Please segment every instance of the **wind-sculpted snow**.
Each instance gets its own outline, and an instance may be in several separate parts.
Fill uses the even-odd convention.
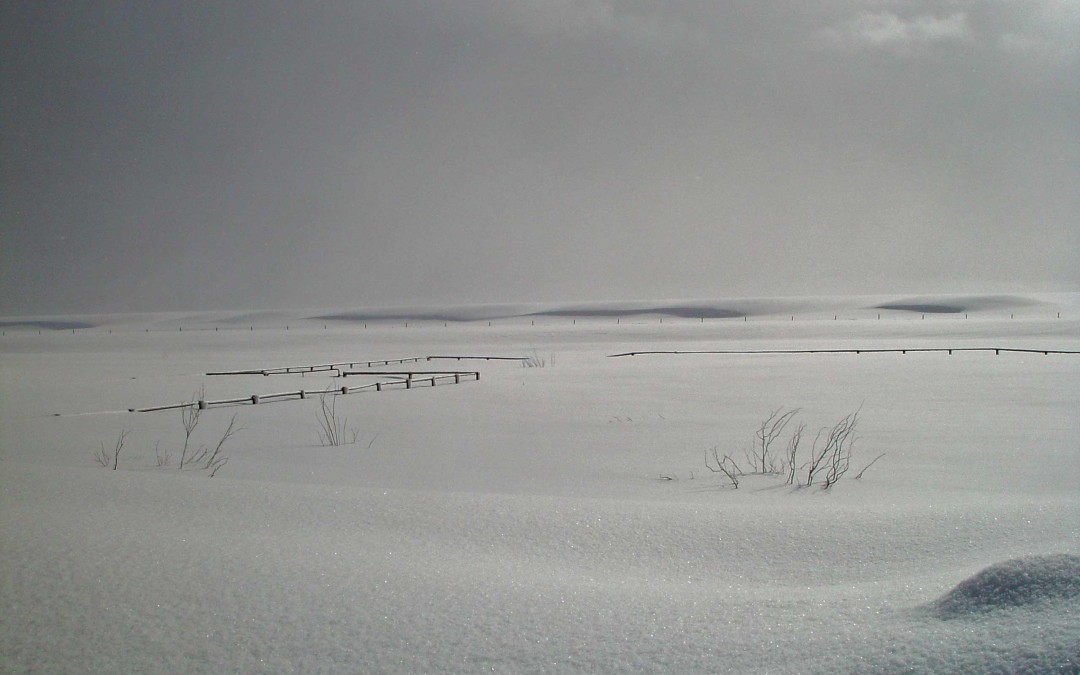
[[[932,605],[933,612],[941,618],[949,619],[969,617],[975,614],[1057,600],[1076,601],[1080,596],[1080,556],[1064,554],[1018,558],[993,565],[965,580]]]

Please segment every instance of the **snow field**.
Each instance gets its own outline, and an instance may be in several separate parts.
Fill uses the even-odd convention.
[[[1080,624],[1075,612],[1075,558],[1032,558],[1079,552],[1080,358],[1015,355],[706,356],[606,358],[625,350],[866,344],[958,346],[984,342],[1076,348],[1080,329],[1074,320],[928,320],[896,322],[774,322],[543,326],[296,329],[288,331],[8,335],[0,343],[0,661],[6,670],[48,672],[658,672],[1075,672]],[[228,444],[229,464],[216,476],[154,467],[154,441],[176,450],[183,437],[177,412],[84,414],[184,400],[201,385],[212,398],[323,385],[328,377],[205,378],[203,371],[458,352],[525,355],[534,349],[550,363],[544,369],[482,363],[480,383],[341,397],[338,410],[375,438],[372,443],[324,449],[316,440],[315,401],[207,410],[195,442],[213,443],[234,411],[245,430]],[[858,482],[845,477],[832,491],[791,489],[773,476],[746,476],[736,492],[704,469],[704,451],[717,443],[738,459],[760,421],[778,406],[797,407],[812,430],[863,406],[853,471],[881,452],[889,453]],[[99,442],[111,444],[122,427],[133,430],[118,472],[105,471],[91,462]],[[935,613],[936,602],[965,580],[980,612]],[[1027,603],[997,602],[1000,588],[1020,588],[1056,561]],[[995,585],[980,584],[979,570],[1007,561]]]

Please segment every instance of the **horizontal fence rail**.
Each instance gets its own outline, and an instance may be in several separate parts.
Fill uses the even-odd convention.
[[[138,408],[129,408],[129,412],[143,413],[194,407],[201,409],[218,406],[249,404],[255,405],[265,402],[281,400],[304,400],[314,396],[345,395],[363,391],[373,391],[378,392],[394,389],[411,389],[420,386],[434,387],[441,383],[448,384],[459,384],[463,382],[480,380],[480,373],[476,371],[430,371],[422,372],[400,373],[406,377],[390,381],[383,381],[356,386],[346,386],[315,390],[302,390],[263,394],[254,394],[244,397],[215,400],[199,400],[176,404]],[[390,373],[378,373],[358,372],[350,373],[355,375],[392,374]]]
[[[529,361],[531,357],[513,357],[491,356],[443,356],[437,355],[435,356],[427,356],[425,360],[455,360],[459,361],[464,360],[476,360],[499,361],[513,361],[524,362]]]
[[[993,352],[997,354],[1004,352],[1048,355],[1053,354],[1080,354],[1080,351],[1072,350],[990,347],[964,347],[962,348],[855,348],[833,349],[783,350],[666,350],[629,352],[609,355],[610,358],[645,355],[711,355],[800,354],[835,354],[914,353],[941,352],[951,354],[955,352]]]
[[[207,372],[207,376],[246,375],[264,375],[262,376],[289,374],[302,374],[324,372],[335,372],[345,368],[385,366],[396,364],[415,363],[425,360],[427,357],[413,357],[404,359],[342,362],[337,363],[256,369]]]
[[[454,360],[458,361],[469,360],[506,361],[527,362],[532,357],[484,356],[433,355],[400,359],[342,362],[311,365],[265,368],[207,372],[207,376],[260,375],[266,376],[275,375],[302,374],[329,372],[340,372],[347,368],[356,368],[363,367],[368,368],[436,360]]]

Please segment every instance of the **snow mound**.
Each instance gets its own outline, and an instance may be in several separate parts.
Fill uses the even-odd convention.
[[[692,305],[646,305],[631,307],[615,307],[595,306],[561,308],[532,312],[530,316],[576,317],[597,318],[635,317],[649,315],[663,315],[680,318],[707,318],[711,319],[726,318],[736,318],[747,316],[747,312],[735,309],[705,304]]]
[[[0,328],[17,328],[51,330],[69,330],[93,328],[95,325],[79,321],[67,320],[30,319],[22,320],[0,321]]]
[[[974,296],[952,297],[936,296],[929,299],[912,299],[902,300],[875,305],[872,309],[880,309],[929,314],[951,314],[981,311],[1013,309],[1035,305],[1037,302],[1028,298],[1012,296]]]
[[[1025,606],[1052,600],[1070,600],[1080,597],[1080,556],[1064,554],[1018,558],[993,565],[965,580],[932,604],[931,608],[936,615],[943,619],[958,618],[1005,608]]]

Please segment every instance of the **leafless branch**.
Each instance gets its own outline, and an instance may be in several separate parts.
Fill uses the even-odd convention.
[[[782,433],[786,426],[799,411],[799,409],[794,409],[784,412],[782,407],[772,412],[768,418],[762,422],[756,433],[758,441],[756,448],[757,452],[756,463],[760,469],[761,473],[775,472],[775,466],[770,460],[769,456],[771,445]]]
[[[857,480],[861,479],[866,470],[880,459],[888,453],[882,453],[876,457],[861,470],[858,474],[854,476],[854,479]]]
[[[796,471],[796,458],[799,444],[800,444],[802,435],[806,428],[806,424],[800,424],[794,431],[787,445],[786,458],[786,466],[788,474],[787,482],[788,486],[794,484]]]

